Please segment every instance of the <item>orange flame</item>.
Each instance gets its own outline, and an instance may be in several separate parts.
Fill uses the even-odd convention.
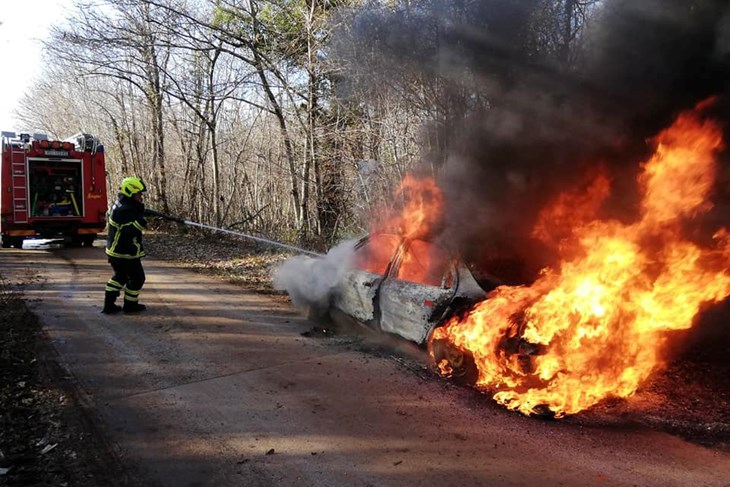
[[[410,174],[406,174],[396,192],[396,198],[401,200],[402,206],[394,209],[385,215],[381,223],[372,229],[371,234],[391,234],[411,239],[416,239],[425,237],[439,225],[442,217],[443,194],[433,177],[417,177]],[[375,273],[383,273],[395,250],[398,240],[384,238],[369,239],[371,244],[365,252],[361,252],[354,266],[367,271]],[[410,269],[410,276],[400,276],[400,278],[420,282],[435,271],[430,264],[434,257],[426,254],[419,254],[420,261],[417,266],[411,265],[406,265],[414,253],[400,256],[404,261],[403,269]]]
[[[433,230],[440,223],[442,216],[443,194],[433,177],[417,177],[410,174],[406,174],[396,192],[396,198],[400,198],[403,204],[401,208],[396,209],[384,219],[385,223],[382,227],[382,232],[398,234],[410,239],[423,237]]]
[[[455,318],[434,333],[432,340],[445,339],[460,349],[471,351],[479,371],[477,386],[494,392],[495,401],[528,415],[539,408],[548,408],[557,416],[579,412],[610,396],[629,397],[661,364],[660,347],[667,331],[690,328],[703,303],[719,302],[730,294],[730,239],[724,228],[714,234],[715,248],[704,248],[682,237],[681,223],[712,208],[707,199],[715,178],[717,153],[722,149],[721,130],[715,122],[701,120],[698,110],[681,114],[672,126],[657,135],[655,154],[643,164],[639,182],[642,191],[641,218],[632,224],[586,218],[595,213],[608,193],[607,179],[601,174],[584,194],[561,195],[553,206],[543,211],[533,234],[547,242],[558,243],[562,261],[557,267],[544,269],[531,287],[499,287],[461,319]],[[549,230],[573,223],[561,232]],[[543,353],[524,352],[541,348]],[[576,215],[571,223],[566,216]]]

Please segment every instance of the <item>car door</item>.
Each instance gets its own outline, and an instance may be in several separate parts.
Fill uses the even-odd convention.
[[[361,323],[377,328],[375,300],[379,288],[401,241],[399,236],[387,234],[372,234],[356,244],[352,267],[345,272],[341,281],[336,287],[332,301],[333,306]]]
[[[443,309],[445,304],[451,301],[456,291],[457,283],[456,267],[444,249],[435,244],[421,240],[413,240],[401,248],[399,256],[391,267],[388,277],[381,283],[378,295],[378,302],[380,310],[380,328],[384,331],[396,334],[419,344],[424,343],[431,329],[440,317],[439,310]]]

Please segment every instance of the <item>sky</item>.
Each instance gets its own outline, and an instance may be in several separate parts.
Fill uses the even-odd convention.
[[[24,131],[26,128],[19,125],[13,113],[22,97],[32,85],[34,80],[40,74],[42,46],[41,41],[48,38],[50,26],[57,22],[61,22],[65,15],[73,11],[73,0],[30,0],[12,1],[4,0],[0,6],[0,52],[4,60],[3,75],[0,80],[0,131]]]

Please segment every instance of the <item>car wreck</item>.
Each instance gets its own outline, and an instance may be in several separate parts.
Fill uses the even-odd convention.
[[[371,329],[400,336],[421,346],[425,345],[434,329],[455,313],[485,299],[487,293],[500,284],[494,276],[473,273],[466,264],[439,244],[421,239],[408,238],[393,234],[375,233],[361,239],[354,245],[354,255],[348,268],[331,292],[328,312],[335,319],[350,319]]]

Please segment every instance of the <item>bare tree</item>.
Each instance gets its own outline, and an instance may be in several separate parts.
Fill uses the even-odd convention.
[[[79,3],[75,20],[67,25],[54,27],[51,41],[45,45],[47,49],[58,61],[76,67],[81,77],[97,77],[117,79],[134,87],[144,96],[149,117],[152,147],[152,179],[156,197],[164,212],[169,210],[166,188],[164,112],[164,66],[168,59],[168,52],[160,48],[167,43],[161,41],[160,36],[164,31],[158,27],[171,20],[160,16],[169,14],[157,8],[146,0],[105,0],[102,5]]]
[[[364,3],[354,0],[102,0],[94,4],[79,4],[70,23],[57,29],[49,50],[48,75],[41,86],[49,106],[28,105],[24,115],[49,131],[77,126],[104,136],[112,178],[132,172],[151,179],[154,199],[164,207],[219,226],[230,225],[276,234],[283,238],[331,243],[340,235],[363,231],[375,207],[394,203],[386,197],[408,169],[425,160],[438,172],[463,124],[475,113],[488,112],[501,104],[508,88],[564,62],[571,66],[583,40],[581,26],[590,18],[592,0],[527,0],[523,2],[460,0],[418,0]]]

